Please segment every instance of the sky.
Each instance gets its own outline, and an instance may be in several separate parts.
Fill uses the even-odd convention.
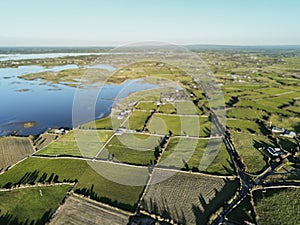
[[[146,41],[159,41],[180,44],[207,44],[230,45],[300,45],[300,1],[296,0],[174,0],[2,0],[0,4],[0,46],[95,46],[122,45],[128,43]]]

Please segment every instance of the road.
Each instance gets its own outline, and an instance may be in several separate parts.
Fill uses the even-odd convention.
[[[221,124],[216,115],[212,110],[210,110],[212,121],[215,124],[218,131],[219,135],[221,135],[225,144],[227,150],[237,170],[238,177],[240,178],[241,184],[241,189],[236,197],[232,201],[229,205],[224,206],[223,210],[220,214],[210,225],[217,225],[221,224],[226,221],[226,216],[246,197],[250,194],[253,187],[261,189],[282,188],[290,188],[288,187],[300,188],[300,182],[282,182],[266,183],[268,184],[263,183],[264,178],[273,173],[275,168],[282,164],[282,161],[277,163],[271,167],[267,168],[262,174],[258,175],[258,178],[253,182],[244,171],[245,166],[241,160],[241,158],[227,136],[225,127]]]
[[[250,193],[250,191],[253,185],[250,181],[247,174],[241,169],[246,167],[243,164],[239,155],[231,143],[226,135],[226,130],[223,125],[219,122],[218,118],[212,110],[211,113],[211,117],[212,121],[215,125],[219,134],[220,135],[221,135],[227,150],[237,170],[238,177],[240,178],[241,184],[241,189],[238,194],[229,205],[224,206],[223,210],[220,214],[212,223],[212,225],[216,225],[220,224],[225,221],[225,217]]]

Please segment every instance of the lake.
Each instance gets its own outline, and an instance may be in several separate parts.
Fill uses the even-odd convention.
[[[73,56],[82,56],[95,55],[99,55],[116,54],[114,53],[41,53],[37,54],[0,54],[0,61],[15,60],[24,60],[35,59],[54,58],[64,57]]]
[[[0,68],[0,100],[1,104],[0,109],[0,136],[10,135],[13,132],[19,135],[37,135],[49,128],[62,127],[72,128],[72,108],[74,95],[77,88],[61,84],[54,84],[40,79],[31,81],[18,78],[18,76],[30,73],[36,73],[46,71],[59,71],[69,69],[77,69],[77,65],[69,64],[71,65],[58,66],[47,68],[40,66],[22,66],[15,68]],[[124,97],[133,92],[155,88],[157,85],[145,83],[138,80],[131,80],[121,84],[112,84],[104,86],[97,100],[95,110],[95,119],[109,114],[114,103],[114,98],[119,95],[120,91],[122,90],[120,97]],[[111,71],[115,69],[111,65],[103,64],[88,67],[89,68],[103,68]],[[99,88],[95,87],[87,90],[92,95],[99,92]],[[35,126],[29,127],[23,124],[27,122],[35,122]]]

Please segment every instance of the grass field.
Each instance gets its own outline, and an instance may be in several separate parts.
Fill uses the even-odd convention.
[[[170,130],[174,135],[183,135],[207,137],[210,136],[211,126],[211,122],[210,122],[208,117],[188,116],[170,115],[166,115],[154,114],[153,118],[150,123],[149,127],[149,131],[152,133],[161,134],[168,134]]]
[[[267,137],[263,136],[258,136],[250,134],[245,133],[231,132],[231,136],[233,141],[233,143],[237,151],[240,155],[247,168],[246,169],[247,172],[256,174],[257,173],[261,172],[262,170],[268,166],[268,157],[263,155],[263,153],[258,149],[262,147],[273,146],[273,144]]]
[[[135,130],[142,131],[146,123],[148,118],[149,118],[151,114],[150,112],[134,111],[130,116],[125,126],[130,129]]]
[[[112,225],[127,224],[129,220],[129,216],[121,212],[121,210],[114,210],[110,208],[105,207],[103,204],[99,204],[77,196],[70,196],[63,205],[56,216],[51,220],[50,225],[63,225],[67,224],[80,225],[85,224],[94,225],[103,224]]]
[[[0,169],[3,168],[7,168],[7,167],[16,163],[34,152],[32,144],[29,138],[13,137],[0,137]]]
[[[18,189],[4,192],[0,192],[0,224],[37,224],[41,225],[48,221],[53,213],[54,213],[65,197],[67,193],[72,187],[69,185],[61,185],[59,186],[38,187],[34,187],[23,189]],[[10,223],[8,222],[10,215],[13,218]]]
[[[136,205],[144,186],[128,186],[116,183],[105,178],[97,173],[93,168],[88,165],[86,161],[75,159],[45,159],[32,157],[25,160],[0,176],[0,187],[10,187],[22,183],[29,183],[33,184],[37,182],[41,182],[41,179],[47,181],[52,177],[56,175],[56,182],[69,181],[78,181],[74,189],[84,194],[96,199],[121,208],[132,211]],[[126,166],[124,169],[119,165],[117,169],[112,166],[110,174],[112,176],[117,176],[120,172],[128,170]],[[95,166],[99,165],[107,168],[106,164],[95,162]],[[145,171],[145,175],[141,179],[146,181],[148,171]],[[136,176],[132,179],[138,179]],[[128,177],[129,180],[132,178]]]
[[[273,115],[269,118],[269,122],[270,120],[274,126],[280,127],[285,129],[294,131],[299,132],[300,132],[300,117],[284,117],[277,115]]]
[[[98,129],[109,130],[113,130],[117,129],[124,120],[120,119],[122,120],[117,119],[117,115],[113,115],[99,119],[98,120],[86,123],[80,126],[81,129]]]
[[[231,164],[231,160],[223,142],[219,139],[213,139],[209,140],[205,139],[199,139],[177,138],[172,138],[167,148],[164,152],[162,156],[161,163],[162,166],[181,168],[187,170],[199,171],[215,174],[219,174],[224,175],[233,174],[234,172]]]
[[[258,124],[257,122],[248,120],[234,119],[227,119],[226,124],[226,126],[230,129],[239,131],[243,131],[249,133],[247,132],[254,133],[259,133],[267,129],[263,126]]]
[[[300,107],[298,106],[290,106],[283,108],[294,113],[297,113],[299,116],[300,112]]]
[[[116,83],[120,83],[126,80],[131,79],[135,79],[150,76],[153,78],[160,79],[165,79],[177,81],[191,81],[191,77],[189,76],[184,76],[185,74],[186,73],[178,68],[174,68],[173,66],[165,64],[163,65],[158,65],[161,63],[155,62],[139,62],[134,64],[133,64],[124,68],[121,70],[115,72],[113,76],[112,75],[108,81],[109,82]]]
[[[166,104],[162,104],[159,108],[158,112],[160,113],[171,114],[176,114],[176,109],[174,105],[175,104],[168,103],[164,103]]]
[[[295,114],[293,113],[288,111],[280,108],[277,108],[283,104],[277,103],[275,103],[269,100],[263,100],[255,101],[243,99],[241,101],[236,104],[236,106],[241,107],[247,107],[254,108],[260,110],[262,110],[268,113],[275,113],[280,114],[286,116],[292,116]]]
[[[97,82],[102,81],[104,76],[95,76],[95,74],[104,74],[108,72],[102,69],[88,68],[81,68],[79,69],[68,69],[57,72],[51,71],[46,71],[44,72],[27,74],[20,76],[20,78],[28,80],[32,80],[41,79],[57,84],[58,83],[62,83],[65,85],[71,86],[75,87],[79,85],[83,85],[78,81],[78,79],[80,80],[83,76],[84,74],[84,82],[89,83],[93,83]]]
[[[264,193],[260,191],[254,191],[255,208],[258,218],[258,223],[262,225],[276,224],[285,225],[294,225],[299,224],[300,218],[300,198],[299,200],[300,189],[296,188],[288,188],[284,189],[276,189],[268,190]]]
[[[287,91],[281,88],[270,87],[268,88],[263,88],[258,90],[261,92],[267,94],[270,96],[271,95],[283,94],[283,93],[287,92]]]
[[[177,114],[182,115],[197,115],[201,114],[201,113],[198,107],[196,107],[194,103],[190,101],[178,101],[174,103],[177,111]]]
[[[152,136],[140,134],[124,134],[120,135],[116,135],[106,146],[107,151],[102,151],[99,157],[104,159],[108,159],[108,153],[114,156],[114,161],[118,161],[126,163],[141,165],[150,165],[154,162],[155,158],[154,151],[155,147],[159,145],[161,137],[156,136]]]
[[[169,172],[158,169],[156,169],[153,174],[153,181],[163,179],[165,176],[166,180],[156,184],[153,184],[146,189],[146,193],[142,201],[142,207],[147,211],[161,216],[166,219],[172,219],[181,224],[207,224],[209,220],[210,215],[222,206],[235,192],[238,186],[238,182],[233,180],[228,180],[207,176],[191,174],[180,172],[168,178],[171,174]]]
[[[148,101],[142,101],[138,103],[136,107],[136,109],[145,110],[150,110],[148,111],[155,110],[157,109],[157,105],[156,102]]]
[[[62,137],[57,141],[51,144],[45,148],[36,153],[36,155],[46,155],[55,156],[68,155],[75,156],[94,157],[99,150],[108,139],[113,135],[113,131],[109,130],[108,131],[104,130],[95,131],[91,130],[76,130],[74,135],[74,131],[69,132],[69,133]]]
[[[263,118],[268,115],[266,113],[262,111],[249,108],[237,108],[239,107],[230,109],[226,112],[228,117],[232,118],[241,119],[255,120],[259,119],[263,119]]]

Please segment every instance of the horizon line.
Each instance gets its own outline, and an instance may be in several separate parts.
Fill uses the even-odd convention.
[[[105,45],[0,45],[0,48],[43,48],[41,47],[48,48],[98,48],[113,48],[123,46],[125,46],[121,44],[111,45],[107,45],[103,44]],[[202,44],[198,43],[186,44],[176,44],[172,43],[169,45],[188,46],[206,46],[227,47],[290,47],[299,46],[300,48],[300,43],[298,44]],[[162,45],[157,45],[154,44],[149,46],[160,46]],[[167,43],[164,45],[168,45]]]

